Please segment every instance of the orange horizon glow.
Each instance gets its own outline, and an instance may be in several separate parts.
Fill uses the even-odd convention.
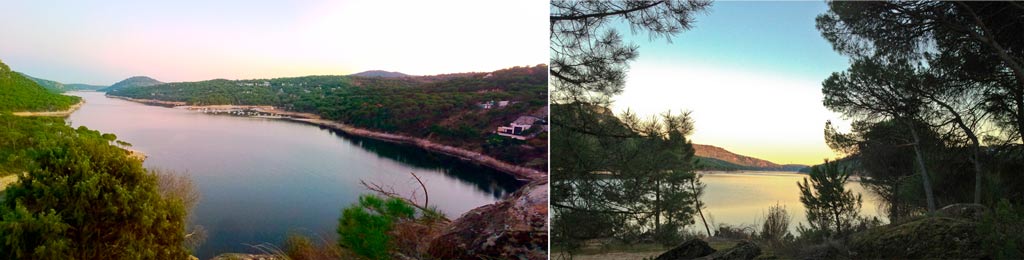
[[[682,64],[655,63],[638,63],[631,67],[624,93],[616,98],[612,109],[617,112],[629,110],[642,116],[656,115],[668,111],[675,113],[690,111],[696,127],[690,139],[693,143],[717,146],[734,153],[770,161],[779,164],[795,164],[814,165],[839,157],[825,144],[823,131],[825,122],[831,119],[841,130],[848,131],[848,121],[824,108],[821,104],[820,82],[804,80],[734,69]]]

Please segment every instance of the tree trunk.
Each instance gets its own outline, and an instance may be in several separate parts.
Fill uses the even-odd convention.
[[[655,184],[656,188],[655,189],[655,222],[654,233],[656,236],[660,235],[660,227],[661,223],[660,221],[661,209],[661,205],[660,194],[661,188],[660,181],[656,181]]]
[[[975,174],[975,185],[974,204],[981,204],[982,180],[982,163],[980,159],[980,142],[977,136],[971,128],[967,126],[960,114],[950,105],[932,96],[928,96],[928,98],[947,110],[951,114],[953,115],[953,120],[956,124],[965,134],[970,139],[973,152],[972,158]],[[1017,108],[1024,108],[1020,103]],[[1018,120],[1018,123],[1024,123],[1024,121]]]
[[[974,204],[981,204],[982,186],[982,172],[980,154],[980,145],[979,145],[976,137],[972,137],[973,141],[973,157],[975,172],[975,189]]]
[[[900,211],[899,190],[901,178],[897,178],[897,182],[893,185],[891,206],[890,211],[890,223],[898,223],[899,218],[901,213]]]
[[[908,123],[914,142],[913,146],[915,153],[917,162],[921,172],[923,184],[927,202],[928,212],[931,213],[935,211],[936,207],[931,184],[929,176],[924,161],[923,154],[920,147],[920,138],[916,130],[914,125],[912,123]]]
[[[705,227],[707,234],[709,238],[712,236],[707,222],[702,212],[702,207],[695,184],[695,179],[691,179],[691,189],[694,196],[696,207],[697,210]]]
[[[837,238],[838,237],[841,236],[842,232],[841,227],[841,216],[840,218],[841,213],[838,210],[833,212],[834,218],[835,218],[836,230],[835,234]]]

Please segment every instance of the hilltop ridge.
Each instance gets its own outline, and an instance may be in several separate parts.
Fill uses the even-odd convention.
[[[701,160],[701,165],[698,167],[703,170],[756,170],[779,171],[797,171],[807,167],[806,165],[794,164],[786,164],[784,165],[761,159],[743,155],[737,154],[720,147],[710,145],[698,144],[693,144],[696,157]]]
[[[145,87],[157,85],[165,83],[146,76],[134,76],[118,82],[108,87],[100,89],[97,91],[106,92],[115,92],[126,88],[139,87]]]
[[[349,76],[371,77],[394,78],[410,77],[411,75],[406,74],[399,72],[395,72],[379,70],[370,70],[348,75]]]
[[[44,111],[53,111],[66,110],[81,100],[77,97],[61,95],[48,90],[34,81],[19,73],[13,71],[7,65],[0,61],[0,111],[31,111],[35,112]]]

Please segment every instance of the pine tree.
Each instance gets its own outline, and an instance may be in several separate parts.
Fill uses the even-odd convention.
[[[831,236],[840,235],[850,230],[858,216],[862,201],[862,196],[844,188],[849,176],[849,171],[840,168],[839,164],[826,160],[823,165],[813,167],[810,174],[810,180],[804,178],[802,183],[797,182],[801,194],[800,201],[804,204],[808,221],[812,230],[822,231]]]

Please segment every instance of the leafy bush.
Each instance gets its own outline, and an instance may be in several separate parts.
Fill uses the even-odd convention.
[[[1024,253],[1021,243],[1024,243],[1024,212],[1017,208],[1016,210],[1007,199],[1002,199],[996,206],[993,211],[984,218],[979,228],[979,234],[981,234],[985,252],[996,259],[1024,259]]]
[[[0,258],[7,259],[185,259],[189,253],[184,245],[184,233],[186,210],[181,200],[164,198],[158,189],[157,177],[144,171],[139,160],[130,158],[125,151],[110,144],[109,137],[83,127],[74,129],[62,124],[47,124],[55,121],[17,118],[0,115],[0,123],[13,122],[20,127],[23,123],[40,131],[29,133],[34,137],[27,139],[13,139],[17,145],[4,147],[0,149],[23,149],[28,152],[2,152],[9,154],[23,154],[29,159],[22,169],[28,172],[4,191],[5,198],[0,204]]]
[[[718,228],[713,235],[718,238],[735,239],[750,239],[756,236],[756,232],[754,226],[734,226],[726,224],[719,224]]]
[[[295,260],[315,260],[338,259],[351,259],[355,256],[346,255],[337,247],[325,241],[315,241],[309,237],[296,233],[292,233],[286,238],[282,252],[288,259]]]
[[[792,239],[792,235],[788,229],[792,218],[784,206],[777,204],[770,207],[766,216],[759,237],[764,241],[776,245]]]
[[[339,246],[349,249],[357,254],[370,259],[389,259],[392,246],[389,236],[395,222],[402,219],[410,219],[414,217],[415,209],[403,200],[395,198],[384,199],[373,195],[364,195],[359,198],[359,203],[344,209],[342,213],[337,231],[339,235]]]

